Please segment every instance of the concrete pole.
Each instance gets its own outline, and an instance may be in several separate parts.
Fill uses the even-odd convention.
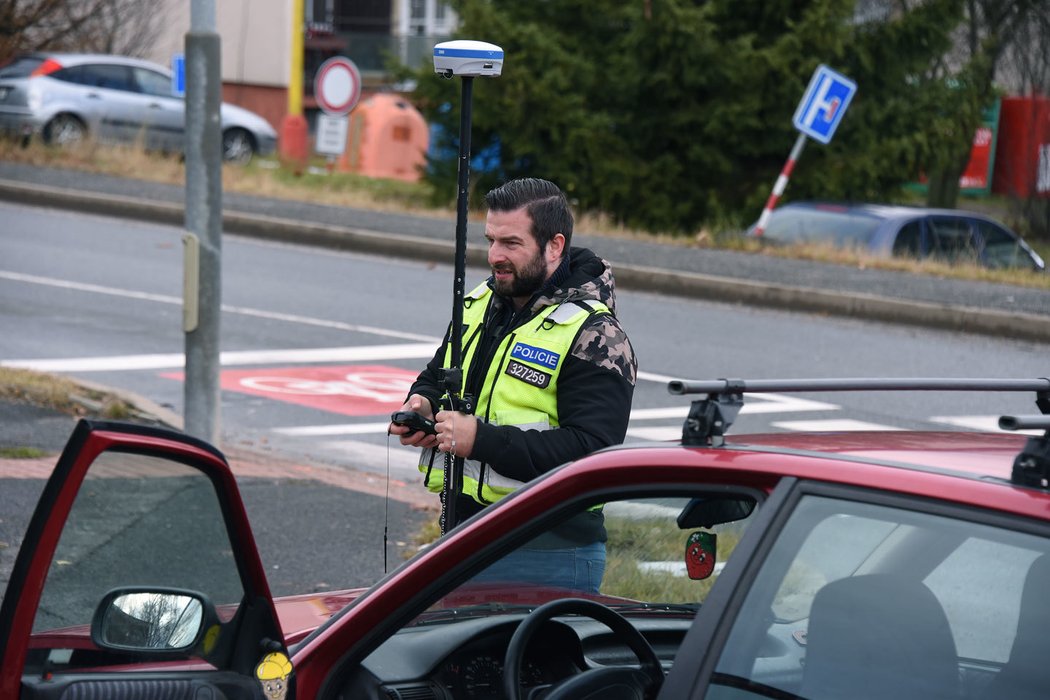
[[[186,284],[187,308],[196,308],[196,315],[185,314],[184,431],[216,445],[220,436],[220,392],[219,371],[221,288],[222,196],[221,78],[220,39],[215,28],[215,0],[191,0],[191,30],[185,37],[186,83],[185,203],[187,238],[187,280],[192,279],[194,257],[197,261],[196,288]]]
[[[292,0],[289,79],[288,88],[288,104],[287,113],[279,126],[278,139],[278,153],[281,160],[297,174],[301,174],[305,168],[309,157],[308,148],[308,124],[303,114],[304,28],[304,0]]]

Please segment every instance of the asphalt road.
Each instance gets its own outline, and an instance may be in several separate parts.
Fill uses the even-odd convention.
[[[1018,287],[954,280],[721,251],[664,245],[577,233],[575,244],[595,247],[613,262],[621,287],[778,308],[811,311],[1050,343],[1050,293]],[[385,500],[381,491],[361,489],[359,500],[316,480],[295,481],[280,489],[281,498],[274,499],[274,483],[263,470],[249,473],[239,480],[275,593],[303,592],[304,568],[322,551],[346,569],[332,578],[343,585],[368,584],[381,574],[382,523],[391,522],[393,540],[402,540],[427,516],[413,508],[411,501]],[[224,195],[225,230],[259,237],[432,260],[451,261],[454,230],[453,220],[390,214],[239,195]],[[0,162],[0,199],[177,224],[183,222],[183,187]],[[49,451],[60,449],[72,427],[72,418],[0,404],[0,445],[33,445]],[[42,485],[41,479],[24,479],[0,489],[0,559],[14,555],[28,511]],[[311,528],[291,533],[280,525],[307,503],[316,514]],[[472,261],[482,256],[480,226],[471,224]],[[342,514],[365,513],[373,527],[361,529]],[[363,549],[369,552],[367,564],[347,553]],[[322,588],[328,583],[317,576],[312,584]]]
[[[842,265],[774,258],[760,255],[604,237],[581,231],[574,234],[574,244],[598,248],[614,265],[620,287],[760,306],[808,311],[1046,342],[1050,342],[1050,292],[1018,286],[959,280]],[[224,230],[259,237],[431,260],[452,260],[455,221],[236,194],[223,193]],[[0,162],[0,199],[179,224],[183,223],[185,187],[5,162]],[[468,226],[472,262],[482,261],[484,253],[480,223]]]

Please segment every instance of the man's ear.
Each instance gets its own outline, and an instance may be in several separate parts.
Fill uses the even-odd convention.
[[[557,233],[548,241],[546,253],[548,262],[553,263],[560,260],[563,255],[566,241],[563,233]]]

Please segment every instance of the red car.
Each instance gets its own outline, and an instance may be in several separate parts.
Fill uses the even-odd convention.
[[[673,381],[672,393],[696,394],[680,443],[630,444],[601,451],[552,472],[444,536],[368,589],[272,600],[235,481],[222,455],[209,445],[178,433],[135,425],[80,422],[43,493],[18,555],[0,613],[0,697],[66,700],[82,698],[244,699],[725,698],[1036,698],[1050,689],[1050,380],[915,380]],[[1034,433],[897,432],[725,435],[748,393],[881,390],[1030,391],[1042,415],[1003,417],[1002,426]],[[523,545],[555,540],[560,525],[583,514],[604,520],[606,562],[597,593],[554,588],[521,569],[494,582],[491,567]]]

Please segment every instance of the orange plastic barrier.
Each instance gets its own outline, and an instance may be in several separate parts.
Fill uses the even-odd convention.
[[[429,143],[428,127],[420,112],[404,98],[393,94],[377,93],[359,104],[350,115],[346,150],[337,163],[341,171],[358,173],[370,177],[389,178],[411,181],[419,180]]]

